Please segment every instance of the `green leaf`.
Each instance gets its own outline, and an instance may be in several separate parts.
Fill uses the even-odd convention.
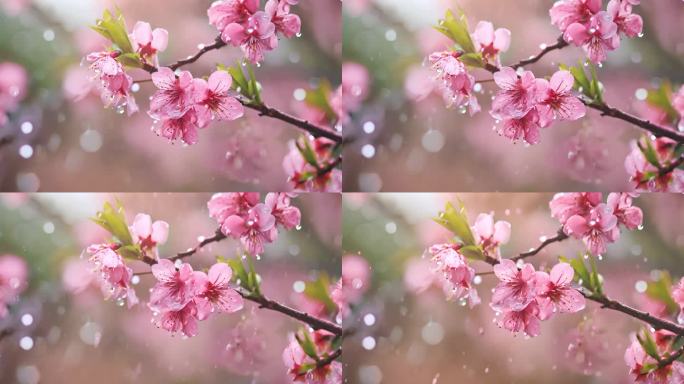
[[[660,168],[661,166],[656,150],[653,146],[652,141],[648,137],[644,137],[644,140],[640,140],[638,143],[639,148],[647,161],[655,167]],[[645,147],[643,144],[645,141]]]
[[[675,314],[679,312],[679,306],[672,297],[672,279],[670,275],[667,271],[660,271],[658,280],[648,282],[645,293],[650,298],[664,303],[671,314]]]
[[[464,256],[469,259],[476,260],[484,260],[484,254],[481,247],[478,245],[467,245],[469,246],[464,246],[459,249],[459,252]]]
[[[252,100],[256,101],[257,103],[261,104],[261,100],[260,87],[255,75],[253,68],[251,64],[247,63],[247,68],[249,76],[248,87],[252,96]]]
[[[247,271],[244,267],[243,262],[239,256],[232,259],[226,259],[218,258],[217,261],[222,262],[226,262],[231,268],[233,272],[233,276],[232,278],[235,283],[249,291],[248,284],[249,279]]]
[[[658,352],[656,344],[649,331],[644,329],[643,332],[637,334],[637,338],[642,347],[647,354],[657,360],[660,360],[660,356]]]
[[[456,18],[451,10],[447,10],[444,19],[440,20],[438,25],[433,28],[453,40],[465,54],[474,53],[476,52],[469,30],[467,19],[463,11],[459,8],[457,17]]]
[[[127,259],[139,259],[142,252],[140,247],[137,243],[132,245],[128,245],[120,247],[117,251],[121,256]]]
[[[598,77],[597,73],[596,68],[591,62],[590,64],[590,69],[592,78],[591,81],[591,90],[595,100],[601,103],[603,102],[603,98],[601,86]]]
[[[574,88],[590,99],[602,103],[603,101],[603,96],[601,87],[596,69],[594,65],[590,63],[585,64],[580,61],[577,66],[573,66],[569,67],[564,65],[559,66],[560,69],[569,71],[573,76],[575,80]],[[588,76],[585,70],[585,66],[590,66],[590,76]]]
[[[668,82],[663,82],[657,90],[649,90],[647,95],[646,102],[650,105],[662,110],[666,112],[668,117],[673,124],[679,119],[679,115],[672,104],[672,85]]]
[[[315,345],[312,340],[308,332],[305,330],[295,335],[296,339],[302,348],[302,349],[308,356],[317,361],[320,359],[316,351]],[[300,333],[304,335],[302,337]]]
[[[329,290],[330,284],[330,279],[327,274],[323,273],[315,281],[307,282],[305,285],[304,294],[308,297],[324,304],[328,313],[333,314],[337,312],[337,306],[332,299]]]
[[[304,136],[302,140],[297,140],[296,145],[300,153],[306,162],[317,169],[319,168],[318,160],[317,156],[308,139],[307,140]]]
[[[338,117],[329,102],[332,91],[332,85],[327,81],[322,79],[316,87],[306,92],[304,102],[308,105],[324,112],[328,120],[332,123],[336,121]]]
[[[123,65],[128,67],[137,68],[141,68],[142,66],[141,58],[139,54],[137,53],[126,53],[117,57],[117,60]]]
[[[484,67],[484,61],[481,53],[477,52],[471,52],[473,53],[468,53],[464,54],[459,57],[459,60],[468,66],[477,68],[481,68]]]
[[[98,212],[95,217],[91,219],[93,221],[109,232],[113,236],[124,246],[133,245],[133,241],[126,220],[123,206],[117,200],[115,208],[108,202],[105,203],[102,211]]]
[[[583,256],[581,255],[574,259],[568,259],[564,257],[560,257],[559,260],[563,262],[570,264],[575,272],[574,280],[582,286],[592,292],[594,291],[592,284],[592,277],[583,260]]]
[[[439,217],[432,219],[436,222],[449,230],[457,236],[465,246],[476,245],[468,220],[467,213],[462,201],[458,200],[459,207],[455,208],[450,202],[447,202],[444,212],[440,212]]]
[[[218,64],[217,69],[227,71],[233,79],[233,89],[254,103],[261,104],[261,91],[252,67],[248,62],[238,61],[235,66],[227,67]],[[243,68],[246,68],[246,74]]]
[[[113,43],[123,54],[132,53],[134,52],[128,34],[125,19],[120,10],[117,8],[114,16],[108,9],[104,11],[102,18],[98,19],[95,26],[91,26],[91,28]]]
[[[592,255],[589,258],[591,267],[590,278],[591,285],[592,289],[592,292],[602,295],[603,291],[602,281],[599,274],[595,259]]]

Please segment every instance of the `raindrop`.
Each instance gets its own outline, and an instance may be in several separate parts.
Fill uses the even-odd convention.
[[[363,348],[367,350],[373,350],[376,346],[376,340],[371,336],[367,336],[363,338],[362,343]]]
[[[375,147],[371,144],[367,144],[362,147],[361,152],[364,157],[369,158],[369,159],[374,157],[376,152]]]
[[[34,153],[33,147],[29,146],[31,145],[25,144],[27,145],[22,145],[19,150],[19,155],[25,159],[28,159],[32,157]]]
[[[376,320],[374,315],[369,313],[364,316],[363,319],[365,325],[370,327],[371,326],[375,324]]]
[[[55,229],[55,227],[53,223],[51,222],[46,222],[43,226],[43,230],[46,234],[50,234],[54,233]]]
[[[643,88],[640,88],[635,91],[635,96],[637,99],[638,100],[642,101],[646,100],[648,96],[648,92],[647,90]]]
[[[372,121],[368,121],[363,124],[363,129],[365,133],[370,134],[374,132],[376,127],[375,126],[375,125]]]
[[[635,290],[640,293],[642,293],[646,292],[648,285],[645,281],[641,280],[640,280],[635,283]]]
[[[304,89],[300,88],[298,88],[293,92],[293,96],[295,100],[300,101],[304,101],[306,97],[307,93]]]
[[[25,336],[20,339],[19,344],[20,348],[27,351],[32,349],[34,345],[34,342],[32,338],[28,336]]]
[[[48,29],[44,31],[43,36],[44,40],[48,42],[54,41],[55,37],[55,33],[52,29]]]
[[[305,282],[301,281],[297,281],[293,283],[293,290],[298,293],[303,293],[306,287],[306,286]]]
[[[21,124],[21,129],[22,133],[26,134],[30,134],[33,131],[34,127],[32,123],[28,121],[25,122]]]
[[[385,39],[388,41],[392,42],[396,41],[397,37],[397,34],[395,30],[394,29],[390,29],[385,32]]]
[[[34,320],[32,315],[27,313],[27,314],[22,315],[21,319],[21,323],[25,326],[29,326],[34,323],[33,322]]]

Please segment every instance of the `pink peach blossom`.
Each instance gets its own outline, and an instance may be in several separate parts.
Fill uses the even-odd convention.
[[[538,276],[533,266],[528,263],[523,264],[519,270],[516,263],[509,259],[504,259],[492,268],[496,276],[500,281],[494,289],[490,306],[496,311],[521,311],[536,299],[536,288],[538,280]],[[534,313],[539,312],[535,304]]]
[[[150,216],[146,214],[137,214],[134,219],[133,223],[130,227],[131,234],[144,251],[150,250],[154,252],[157,246],[166,242],[168,237],[169,226],[167,222],[158,220],[153,223]]]
[[[195,301],[197,305],[197,316],[200,321],[206,318],[213,312],[225,313],[233,313],[242,309],[244,305],[242,296],[236,290],[231,287],[230,283],[232,276],[232,269],[225,263],[215,263],[209,270],[207,274],[198,271],[195,275],[195,283],[197,288]]]
[[[601,203],[602,198],[602,194],[597,192],[583,192],[581,193],[559,193],[555,195],[549,204],[552,216],[557,219],[563,224],[565,224],[569,218],[576,215],[585,216],[589,215],[590,211]]]
[[[90,69],[94,71],[99,80],[98,86],[100,90],[102,100],[106,107],[114,107],[119,108],[126,107],[129,116],[137,112],[138,108],[134,98],[130,92],[130,89],[133,83],[132,77],[125,73],[123,67],[116,59],[121,53],[116,51],[109,52],[97,52],[87,55],[86,60],[92,63]]]
[[[224,0],[222,1],[215,1],[207,11],[210,24],[215,26],[219,31],[223,31],[227,26],[234,23],[241,24],[246,22],[249,17],[256,13],[259,7],[259,0]]]
[[[157,281],[156,285],[152,288],[148,305],[154,312],[182,311],[194,298],[197,285],[197,276],[190,264],[186,263],[181,263],[177,270],[175,263],[167,259],[162,259],[156,264],[151,267],[152,272]],[[196,313],[196,309],[193,304],[192,311]],[[190,311],[189,307],[186,311]]]
[[[503,28],[499,28],[495,30],[492,23],[487,21],[479,21],[475,30],[472,34],[473,41],[477,50],[482,53],[483,58],[488,62],[494,63],[498,65],[499,61],[499,54],[502,52],[506,52],[510,46],[511,36],[510,30]]]
[[[189,301],[183,306],[177,309],[164,311],[156,322],[156,325],[161,328],[172,333],[176,333],[179,332],[185,336],[192,337],[197,335],[198,327],[197,323],[198,319],[198,311],[195,301]]]
[[[293,335],[290,342],[283,352],[282,358],[287,369],[288,375],[293,383],[318,384],[342,384],[343,379],[342,374],[342,363],[335,361],[328,365],[318,368],[315,367],[315,361],[309,356],[304,351],[296,338]],[[310,335],[317,353],[319,356],[325,353],[331,353],[330,348],[331,335],[325,331],[314,331]],[[313,364],[313,368],[306,369]]]
[[[538,273],[537,292],[537,300],[540,309],[539,316],[541,320],[546,320],[556,313],[573,313],[583,310],[586,304],[584,296],[572,286],[574,271],[570,264],[566,263],[559,263],[554,266],[549,274],[542,272]]]
[[[442,276],[444,291],[448,299],[463,300],[467,299],[471,308],[480,303],[480,299],[472,283],[475,274],[475,270],[467,264],[465,257],[458,252],[456,244],[438,244],[432,246],[427,250],[432,257],[431,261],[433,265],[433,271]]]
[[[290,8],[292,3],[286,0],[267,0],[265,7],[265,11],[271,18],[271,22],[276,26],[276,31],[282,33],[285,37],[290,38],[299,34],[301,30],[301,20],[299,16],[290,13]]]
[[[169,68],[163,67],[151,75],[154,85],[159,89],[152,97],[150,101],[150,116],[157,120],[166,119],[179,119],[187,116],[187,112],[194,106],[197,97],[196,94],[195,82],[192,75],[189,71],[182,71],[177,75]]]
[[[450,51],[444,51],[431,54],[428,59],[435,74],[444,99],[448,107],[454,105],[460,108],[468,107],[471,116],[480,111],[480,107],[476,97],[472,93],[475,82],[474,76],[470,75],[465,66],[459,59],[461,53]]]
[[[296,207],[291,205],[292,194],[286,193],[268,193],[265,199],[265,205],[269,207],[273,216],[275,217],[277,225],[282,225],[285,229],[289,230],[299,227],[301,220],[301,211]]]
[[[531,301],[524,307],[519,310],[515,310],[505,311],[498,325],[514,333],[522,332],[526,335],[532,337],[538,336],[540,333],[540,328],[539,307],[536,301]]]
[[[552,23],[564,31],[572,24],[577,23],[584,24],[588,23],[591,17],[599,12],[601,8],[602,0],[561,0],[555,2],[549,12],[551,17]]]
[[[259,11],[249,17],[244,25],[235,23],[227,25],[221,35],[223,41],[237,47],[241,47],[247,59],[253,63],[258,63],[264,60],[264,52],[272,50],[276,48],[278,44],[276,32],[276,26],[272,23],[269,14]]]
[[[514,69],[509,67],[504,67],[493,75],[495,82],[500,89],[497,93],[492,103],[492,109],[490,113],[495,119],[521,119],[529,116],[529,112],[535,108],[543,94],[544,88],[539,86],[544,84],[537,79],[531,71],[523,71],[519,76]],[[532,118],[527,117],[528,121]]]
[[[130,35],[130,40],[134,49],[144,60],[148,60],[156,65],[156,53],[165,51],[168,45],[168,30],[161,28],[151,29],[150,23],[139,21],[135,25],[133,31]]]
[[[495,224],[492,214],[483,213],[478,215],[472,228],[477,242],[482,248],[485,254],[496,258],[500,258],[500,254],[499,249],[500,245],[505,244],[510,240],[511,224],[506,221],[497,221]]]
[[[540,127],[541,129],[539,114],[536,109],[532,109],[520,118],[508,118],[504,119],[502,126],[498,128],[499,134],[515,142],[521,140],[530,145],[539,143],[540,139]]]
[[[371,275],[370,265],[366,259],[358,255],[344,255],[342,259],[341,267],[342,273],[341,279],[343,288],[345,292],[345,296],[349,301],[354,302],[358,301],[366,291],[370,288],[369,284]]]
[[[198,138],[199,120],[195,109],[191,108],[186,111],[180,116],[162,118],[161,122],[155,129],[157,134],[167,139],[173,143],[178,140],[182,141],[185,145],[192,145],[198,143]]]
[[[353,62],[346,62],[342,64],[342,83],[341,85],[342,101],[348,111],[354,111],[358,110],[362,102],[368,95],[370,84],[370,75],[368,71],[363,65]]]
[[[233,192],[229,193],[220,193],[213,195],[209,202],[207,204],[210,217],[214,218],[222,225],[228,217],[235,215],[242,216],[247,215],[248,211],[259,203],[260,194],[256,192]]]
[[[643,213],[641,209],[632,205],[633,201],[634,195],[629,193],[612,193],[608,195],[607,201],[607,205],[611,207],[613,214],[618,218],[618,223],[623,225],[630,230],[638,229],[643,223]]]
[[[539,113],[540,121],[540,126],[545,127],[555,120],[563,120],[572,121],[577,120],[585,116],[586,112],[586,106],[573,94],[574,76],[568,71],[562,70],[554,73],[549,82],[543,79],[540,82],[540,87],[543,95],[537,109]]]
[[[288,176],[288,180],[294,191],[319,192],[340,192],[342,187],[342,170],[335,168],[328,172],[322,173],[317,169],[306,161],[299,150],[295,141],[290,142],[290,151],[283,160],[283,168]],[[334,143],[330,140],[323,138],[311,139],[307,138],[303,138],[299,140],[309,140],[309,144],[313,149],[319,163],[320,167],[324,168],[334,161],[333,156]]]
[[[26,262],[18,256],[8,254],[0,256],[0,320],[8,314],[7,305],[12,304],[18,301],[18,297],[26,288],[28,284],[28,267]]]
[[[643,20],[641,16],[632,13],[632,4],[622,0],[610,0],[607,6],[607,13],[610,14],[613,20],[617,25],[619,33],[622,33],[628,37],[633,38],[641,34],[643,29]]]
[[[28,80],[28,75],[25,69],[18,64],[10,62],[2,62],[0,65],[0,126],[4,125],[7,121],[7,113],[15,111],[20,103],[26,96]]]
[[[684,170],[676,169],[671,172],[662,174],[656,167],[647,160],[639,147],[639,142],[633,141],[631,144],[631,151],[625,160],[625,167],[629,175],[632,186],[636,191],[665,192],[675,192],[680,193],[684,192]],[[659,138],[650,142],[654,148],[660,164],[669,164],[673,160],[674,141],[667,138]],[[651,140],[648,138],[643,138],[641,145],[644,145],[643,140]]]
[[[126,265],[122,257],[116,251],[119,245],[105,244],[95,244],[88,247],[86,251],[90,256],[89,261],[94,268],[94,271],[99,280],[102,291],[106,299],[110,299],[121,300],[126,299],[129,308],[137,304],[138,300],[135,291],[130,284],[133,273],[132,269]]]
[[[236,95],[231,89],[232,81],[232,77],[225,71],[220,70],[212,73],[208,80],[201,79],[197,79],[194,84],[197,96],[199,125],[206,126],[211,120],[228,121],[236,120],[244,115],[244,108],[241,103],[237,100]]]
[[[616,50],[620,44],[620,37],[618,33],[618,25],[614,23],[610,14],[602,11],[591,17],[589,24],[573,23],[564,31],[564,39],[569,43],[582,47],[592,62],[599,63],[606,60],[608,51]]]
[[[263,253],[265,243],[270,243],[275,241],[278,234],[276,226],[276,218],[271,214],[271,210],[266,204],[258,204],[249,210],[245,217],[237,216],[230,216],[222,224],[221,229],[225,235],[240,239],[243,246],[248,253],[252,255],[258,255]]]
[[[608,243],[613,243],[619,238],[620,232],[618,226],[618,220],[608,205],[602,203],[591,210],[588,216],[582,216],[576,215],[569,218],[564,227],[566,234],[571,235],[576,238],[582,239],[590,252],[595,255],[600,255],[606,252],[606,247]]]

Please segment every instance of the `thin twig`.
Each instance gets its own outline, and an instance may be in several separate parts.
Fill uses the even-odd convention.
[[[683,354],[684,356],[684,346],[682,346],[676,351],[670,354],[667,358],[663,359],[658,362],[658,369],[661,369],[668,366],[678,360]]]
[[[538,247],[531,250],[527,252],[521,253],[517,256],[512,258],[511,260],[516,261],[529,257],[533,256],[537,254],[546,247],[551,244],[565,240],[570,237],[564,232],[562,226],[557,232],[556,236],[547,239],[542,242]]]
[[[330,332],[337,336],[341,336],[343,331],[341,326],[326,320],[315,317],[305,312],[301,311],[295,309],[279,303],[279,302],[269,299],[262,295],[257,295],[240,291],[238,291],[244,299],[257,303],[262,308],[276,311],[307,324],[315,330],[325,330]]]
[[[343,139],[341,135],[333,131],[315,125],[305,120],[290,115],[268,106],[263,103],[257,103],[239,98],[240,103],[247,108],[257,111],[260,116],[266,116],[283,121],[301,129],[309,133],[315,137],[325,137],[337,143],[341,143]],[[218,36],[213,43],[203,47],[195,54],[183,60],[180,60],[168,66],[171,70],[175,70],[185,65],[196,62],[205,54],[211,51],[220,49],[228,45]],[[148,63],[143,63],[143,69],[151,74],[157,72],[158,68]],[[146,80],[140,80],[136,83],[141,83]]]
[[[554,44],[545,46],[540,53],[527,59],[521,61],[511,66],[514,69],[527,65],[535,63],[543,58],[547,54],[555,50],[560,50],[570,45],[564,40],[562,34]]]
[[[668,166],[660,168],[659,170],[660,176],[664,176],[675,170],[679,167],[684,164],[684,155],[683,153],[680,157],[670,163]]]
[[[647,120],[638,117],[610,106],[604,103],[594,101],[590,101],[580,98],[581,101],[588,107],[600,111],[602,116],[608,116],[628,122],[652,133],[657,137],[667,137],[679,143],[684,143],[684,135],[676,131],[654,124]]]
[[[342,347],[340,347],[337,349],[331,354],[327,357],[318,361],[316,365],[318,369],[319,368],[322,368],[330,364],[342,355]]]
[[[5,136],[1,138],[0,139],[0,148],[10,144],[14,141],[15,138],[12,136]]]
[[[166,258],[173,262],[193,255],[200,251],[204,247],[209,244],[221,241],[228,237],[222,233],[219,227],[213,236],[206,238],[199,242],[195,247],[191,248],[186,251],[178,253],[176,255]],[[144,255],[141,260],[151,266],[157,264],[159,261],[151,257]],[[142,272],[137,274],[143,274]]]

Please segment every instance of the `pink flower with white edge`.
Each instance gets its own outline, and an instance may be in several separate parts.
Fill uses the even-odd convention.
[[[553,24],[559,27],[560,31],[565,31],[571,24],[576,23],[585,24],[589,22],[590,18],[599,12],[602,4],[602,0],[561,0],[555,2],[555,3],[549,12]]]
[[[618,27],[608,13],[602,11],[591,17],[588,25],[577,23],[571,24],[566,30],[563,35],[566,42],[582,47],[590,60],[595,63],[600,63],[606,60],[607,56],[607,52],[617,49],[620,44],[620,37],[618,33]]]
[[[444,280],[443,288],[448,299],[463,300],[467,300],[471,308],[480,303],[480,299],[472,283],[475,276],[475,270],[467,264],[465,257],[458,252],[456,244],[438,244],[430,247],[428,251],[432,257],[433,271],[441,275]]]
[[[607,6],[607,13],[611,15],[613,22],[617,24],[618,29],[618,33],[622,33],[628,37],[633,38],[641,34],[643,29],[643,20],[641,16],[632,13],[632,5],[625,1],[619,0],[610,0]]]
[[[496,276],[500,281],[494,289],[490,306],[496,311],[506,312],[507,311],[521,311],[536,299],[537,273],[532,265],[528,263],[523,264],[519,270],[515,262],[509,259],[504,259],[492,268]]]
[[[234,23],[241,24],[246,22],[248,18],[258,11],[259,5],[259,0],[225,0],[221,1],[215,1],[207,11],[210,24],[215,26],[221,33],[229,25]]]
[[[569,218],[576,215],[583,216],[588,216],[591,210],[600,204],[602,199],[602,194],[597,192],[584,192],[580,193],[557,193],[550,202],[549,205],[552,217],[556,218],[563,224],[565,224]]]
[[[231,216],[235,215],[242,216],[246,216],[249,210],[259,203],[260,194],[256,192],[233,192],[229,193],[220,193],[213,195],[209,202],[207,204],[210,216],[218,221],[221,225]]]
[[[549,126],[553,120],[560,120],[573,121],[584,117],[586,113],[586,106],[573,94],[574,76],[568,71],[562,70],[554,73],[550,80],[541,79],[540,86],[543,95],[537,108],[540,120],[540,125],[543,127]]]
[[[122,300],[126,299],[129,309],[139,302],[136,293],[130,284],[133,273],[132,269],[126,265],[122,257],[115,251],[119,245],[103,244],[96,244],[88,247],[86,251],[90,256],[89,261],[94,267],[94,271],[98,277],[102,291],[106,299]]]
[[[630,375],[635,383],[654,384],[677,384],[682,382],[680,378],[684,378],[682,370],[682,366],[684,366],[681,362],[676,362],[656,370],[658,362],[646,353],[637,338],[634,336],[632,342],[625,352],[624,357],[625,362],[630,370]]]
[[[168,30],[161,28],[151,29],[150,23],[139,21],[135,24],[133,31],[130,35],[130,40],[134,50],[145,60],[156,65],[157,61],[157,53],[165,51],[168,45]]]
[[[28,76],[26,70],[18,64],[10,62],[4,62],[0,64],[0,126],[4,125],[7,121],[7,113],[12,112],[16,110],[20,102],[26,95]]]
[[[301,20],[299,16],[295,14],[291,14],[290,11],[291,3],[285,0],[268,0],[265,6],[265,11],[271,18],[271,22],[276,26],[276,31],[282,33],[285,37],[290,38],[299,34],[301,30]]]
[[[495,82],[500,89],[495,96],[490,113],[495,119],[520,119],[526,116],[538,103],[543,95],[544,90],[540,85],[540,79],[536,79],[534,75],[531,71],[523,71],[519,76],[513,68],[508,67],[504,67],[493,75]]]
[[[539,306],[539,316],[542,321],[548,319],[556,313],[574,313],[580,311],[585,308],[586,302],[584,296],[572,286],[574,271],[572,267],[567,263],[559,263],[554,266],[549,274],[542,272],[538,272],[537,293],[537,302]]]
[[[485,254],[498,259],[500,258],[500,253],[499,249],[500,245],[505,244],[510,240],[511,224],[506,221],[497,221],[495,224],[492,214],[483,213],[478,215],[472,228],[475,236],[476,241],[482,248]]]
[[[229,216],[223,223],[221,227],[222,232],[227,236],[240,239],[243,246],[250,255],[258,255],[264,252],[264,245],[275,241],[277,238],[276,218],[271,214],[271,210],[266,204],[258,204],[250,209],[245,217],[237,216]]]
[[[294,335],[290,337],[290,342],[283,352],[282,358],[288,374],[293,383],[318,384],[342,384],[343,379],[342,372],[342,365],[339,361],[334,361],[329,364],[322,367],[316,367],[315,360],[306,354]],[[310,333],[310,339],[314,342],[315,351],[319,357],[325,354],[331,353],[330,348],[330,344],[332,340],[332,335],[326,331],[319,330]]]
[[[520,140],[530,145],[536,144],[540,142],[540,127],[541,129],[539,114],[536,109],[532,109],[520,118],[508,118],[504,119],[503,124],[498,129],[499,134],[511,140],[515,143]]]
[[[195,302],[191,300],[182,307],[178,309],[164,311],[155,322],[157,326],[172,333],[180,333],[184,336],[189,337],[197,336],[198,327],[197,323],[198,319],[198,310]]]
[[[195,104],[197,98],[195,86],[195,82],[192,75],[189,71],[182,71],[177,75],[169,68],[163,67],[151,75],[153,83],[158,89],[150,100],[150,109],[149,113],[151,117],[158,120],[165,119],[177,119],[183,117]]]
[[[138,108],[134,98],[130,93],[130,89],[133,83],[132,78],[124,71],[123,66],[115,59],[121,54],[117,50],[110,52],[98,52],[89,54],[85,59],[92,63],[90,67],[96,74],[99,79],[98,85],[100,89],[101,99],[107,108],[112,107],[122,108],[126,107],[129,116],[137,112]]]
[[[479,21],[475,30],[472,34],[473,41],[477,50],[481,53],[486,62],[495,63],[498,67],[499,61],[499,54],[508,50],[510,46],[511,36],[510,30],[503,28],[499,28],[495,30],[492,23],[487,21]]]
[[[678,317],[678,321],[680,324],[684,324],[684,278],[682,278],[677,285],[673,288],[672,292],[672,296],[674,300],[680,307],[680,312]]]
[[[196,79],[194,85],[198,104],[196,108],[200,126],[206,126],[211,120],[228,121],[236,120],[244,115],[244,106],[235,98],[236,94],[231,91],[232,77],[225,71],[219,70],[212,73],[208,80],[200,79]]]
[[[504,312],[502,318],[498,321],[498,325],[514,333],[522,332],[526,335],[532,337],[538,336],[540,333],[540,328],[539,307],[537,301],[532,301],[523,308],[519,310],[509,310]]]
[[[166,259],[162,259],[156,264],[151,267],[152,272],[157,281],[156,285],[152,289],[150,293],[150,298],[148,306],[154,311],[158,312],[177,311],[181,311],[194,299],[196,290],[196,274],[190,264],[182,263],[177,269],[173,261]],[[192,308],[195,313],[197,308]]]
[[[600,204],[591,210],[588,216],[581,216],[577,215],[570,217],[564,226],[565,233],[578,239],[582,239],[590,252],[594,255],[600,255],[606,252],[607,244],[615,242],[619,238],[620,232],[618,226],[618,220],[609,206],[605,204]]]
[[[638,229],[643,223],[643,213],[641,209],[632,205],[633,203],[634,194],[626,193],[609,193],[607,200],[607,205],[612,208],[613,214],[618,218],[618,223],[623,225],[630,230]]]
[[[209,270],[207,274],[198,271],[195,275],[195,283],[197,287],[195,301],[197,308],[197,316],[199,320],[204,320],[212,313],[216,312],[221,313],[233,313],[242,309],[244,305],[243,298],[230,284],[233,272],[229,265],[225,263],[215,263]]]
[[[7,305],[16,303],[19,295],[27,288],[28,267],[24,259],[14,255],[4,255],[0,257],[0,319],[4,318],[8,313]]]
[[[458,59],[461,53],[452,51],[444,51],[431,54],[428,59],[432,69],[435,73],[444,99],[448,107],[454,105],[460,108],[467,106],[471,116],[480,111],[480,107],[476,97],[472,93],[475,82],[474,76],[468,73],[464,64]]]
[[[167,241],[168,237],[169,226],[167,222],[158,220],[159,221],[152,222],[150,215],[144,214],[137,214],[134,219],[133,223],[130,227],[130,231],[136,243],[139,244],[144,251],[153,251],[156,258],[156,247],[161,244],[163,244]]]
[[[264,12],[260,11],[249,17],[245,24],[230,23],[222,32],[221,37],[223,41],[236,47],[240,47],[248,60],[253,63],[258,63],[264,60],[264,52],[272,50],[276,48],[278,44],[275,25],[271,21],[270,15]]]
[[[292,194],[288,193],[268,193],[265,199],[265,205],[269,207],[271,211],[271,213],[275,218],[277,225],[282,225],[285,229],[290,230],[298,227],[301,222],[301,213],[299,208],[291,205]]]

